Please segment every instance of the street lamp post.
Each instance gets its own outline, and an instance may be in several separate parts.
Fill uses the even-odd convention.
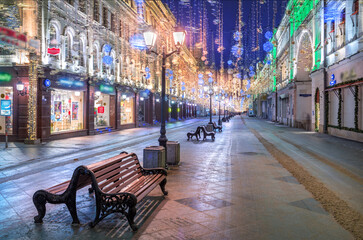
[[[219,113],[218,125],[222,125],[221,116],[220,114],[221,110],[220,106],[221,100],[220,98],[219,100],[219,109],[218,113]]]
[[[160,145],[166,148],[166,144],[168,140],[166,136],[165,119],[165,102],[166,80],[166,59],[175,53],[180,53],[180,49],[184,42],[186,33],[184,29],[178,26],[174,31],[173,36],[177,50],[167,53],[165,51],[165,46],[163,46],[163,52],[161,53],[162,59],[162,82],[161,105],[161,123],[160,136],[158,140]],[[156,53],[154,54],[159,55],[156,51],[151,50],[154,46],[156,42],[157,34],[151,30],[144,32],[144,40],[149,52]]]

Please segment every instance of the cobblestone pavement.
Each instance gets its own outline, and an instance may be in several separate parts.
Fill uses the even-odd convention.
[[[300,130],[283,128],[267,122],[250,119],[245,119],[245,125],[238,116],[224,124],[223,133],[217,133],[215,142],[209,141],[186,141],[186,132],[208,120],[191,120],[170,126],[167,132],[168,139],[181,142],[181,165],[169,170],[166,188],[170,194],[164,198],[158,187],[137,205],[136,223],[140,227],[136,233],[132,232],[125,218],[117,214],[111,215],[102,221],[94,228],[90,228],[87,224],[95,214],[94,196],[83,189],[77,193],[77,206],[81,225],[71,225],[72,220],[65,205],[55,205],[47,204],[47,211],[43,224],[33,224],[33,217],[37,214],[32,202],[32,196],[35,191],[69,180],[75,167],[92,163],[115,155],[122,151],[135,152],[142,162],[142,151],[144,147],[157,144],[158,128],[133,129],[106,135],[90,136],[51,142],[44,146],[32,147],[11,145],[11,152],[17,152],[13,159],[3,149],[1,157],[7,156],[7,164],[2,164],[0,180],[0,205],[2,212],[0,219],[0,239],[244,239],[353,239],[352,235],[341,227],[313,196],[269,153],[248,127],[256,129],[276,146],[285,151],[297,161],[306,161],[306,168],[323,181],[330,182],[327,176],[342,175],[338,182],[348,179],[344,184],[333,189],[338,195],[351,194],[346,198],[354,198],[350,203],[358,210],[362,210],[361,192],[363,187],[359,184],[362,168],[358,157],[362,148],[360,144],[324,135],[312,134]],[[342,151],[338,146],[350,145],[349,152],[332,158],[321,153],[330,165],[326,167],[319,160],[314,165],[310,150],[314,153],[319,147],[319,143],[323,149],[327,144],[339,155]],[[341,166],[356,177],[347,176],[336,166]],[[310,141],[315,147],[308,148],[299,141]],[[301,154],[303,150],[310,156],[308,160]],[[279,140],[273,133],[280,134]],[[355,186],[360,187],[355,194]]]

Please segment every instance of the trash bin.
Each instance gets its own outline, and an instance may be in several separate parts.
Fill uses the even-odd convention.
[[[180,159],[180,143],[177,141],[169,141],[166,143],[167,147],[167,164],[172,165],[179,165]]]
[[[148,146],[150,147],[146,147],[143,151],[143,167],[146,168],[156,168],[160,167],[165,168],[165,148],[162,146]]]
[[[214,128],[213,129],[213,124],[209,124],[209,122],[206,127],[206,130],[209,132],[213,132]]]

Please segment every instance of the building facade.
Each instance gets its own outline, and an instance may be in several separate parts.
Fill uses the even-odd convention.
[[[302,128],[307,130],[323,132],[342,137],[359,141],[363,141],[363,115],[361,99],[363,95],[362,84],[363,74],[362,67],[363,32],[362,1],[356,0],[322,1],[318,0],[301,2],[292,0],[287,5],[286,13],[279,26],[275,31],[272,41],[275,47],[272,53],[272,66],[266,66],[262,69],[269,68],[274,74],[262,81],[265,69],[260,72],[259,77],[252,80],[254,84],[250,91],[259,104],[263,96],[267,95],[267,118],[288,126]],[[256,103],[257,112],[263,113],[264,106]]]
[[[0,80],[1,84],[0,88],[2,100],[11,100],[11,116],[1,116],[0,137],[4,138],[6,125],[9,137],[13,141],[22,141],[29,138],[30,132],[35,132],[35,139],[47,140],[91,134],[95,134],[128,128],[139,127],[155,124],[160,121],[161,57],[146,54],[142,33],[150,26],[158,32],[157,51],[161,52],[164,47],[167,52],[174,49],[172,34],[176,21],[168,8],[159,1],[151,1],[115,0],[111,1],[93,0],[50,0],[46,1],[28,0],[4,2],[3,9],[14,11],[19,24],[13,26],[10,22],[2,21],[0,25],[17,33],[27,33],[26,47],[22,48],[2,39],[0,58]],[[178,120],[196,116],[196,102],[192,92],[196,71],[196,61],[185,46],[180,55],[176,55],[167,63],[168,71],[174,73],[167,90],[169,107],[167,121],[172,119]],[[172,106],[173,101],[179,105],[175,110]],[[36,45],[30,49],[30,40]]]

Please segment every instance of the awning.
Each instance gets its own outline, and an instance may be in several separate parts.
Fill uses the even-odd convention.
[[[363,79],[359,81],[358,81],[345,84],[344,84],[334,87],[327,88],[325,91],[331,91],[336,90],[342,88],[344,88],[357,85],[363,84]]]

